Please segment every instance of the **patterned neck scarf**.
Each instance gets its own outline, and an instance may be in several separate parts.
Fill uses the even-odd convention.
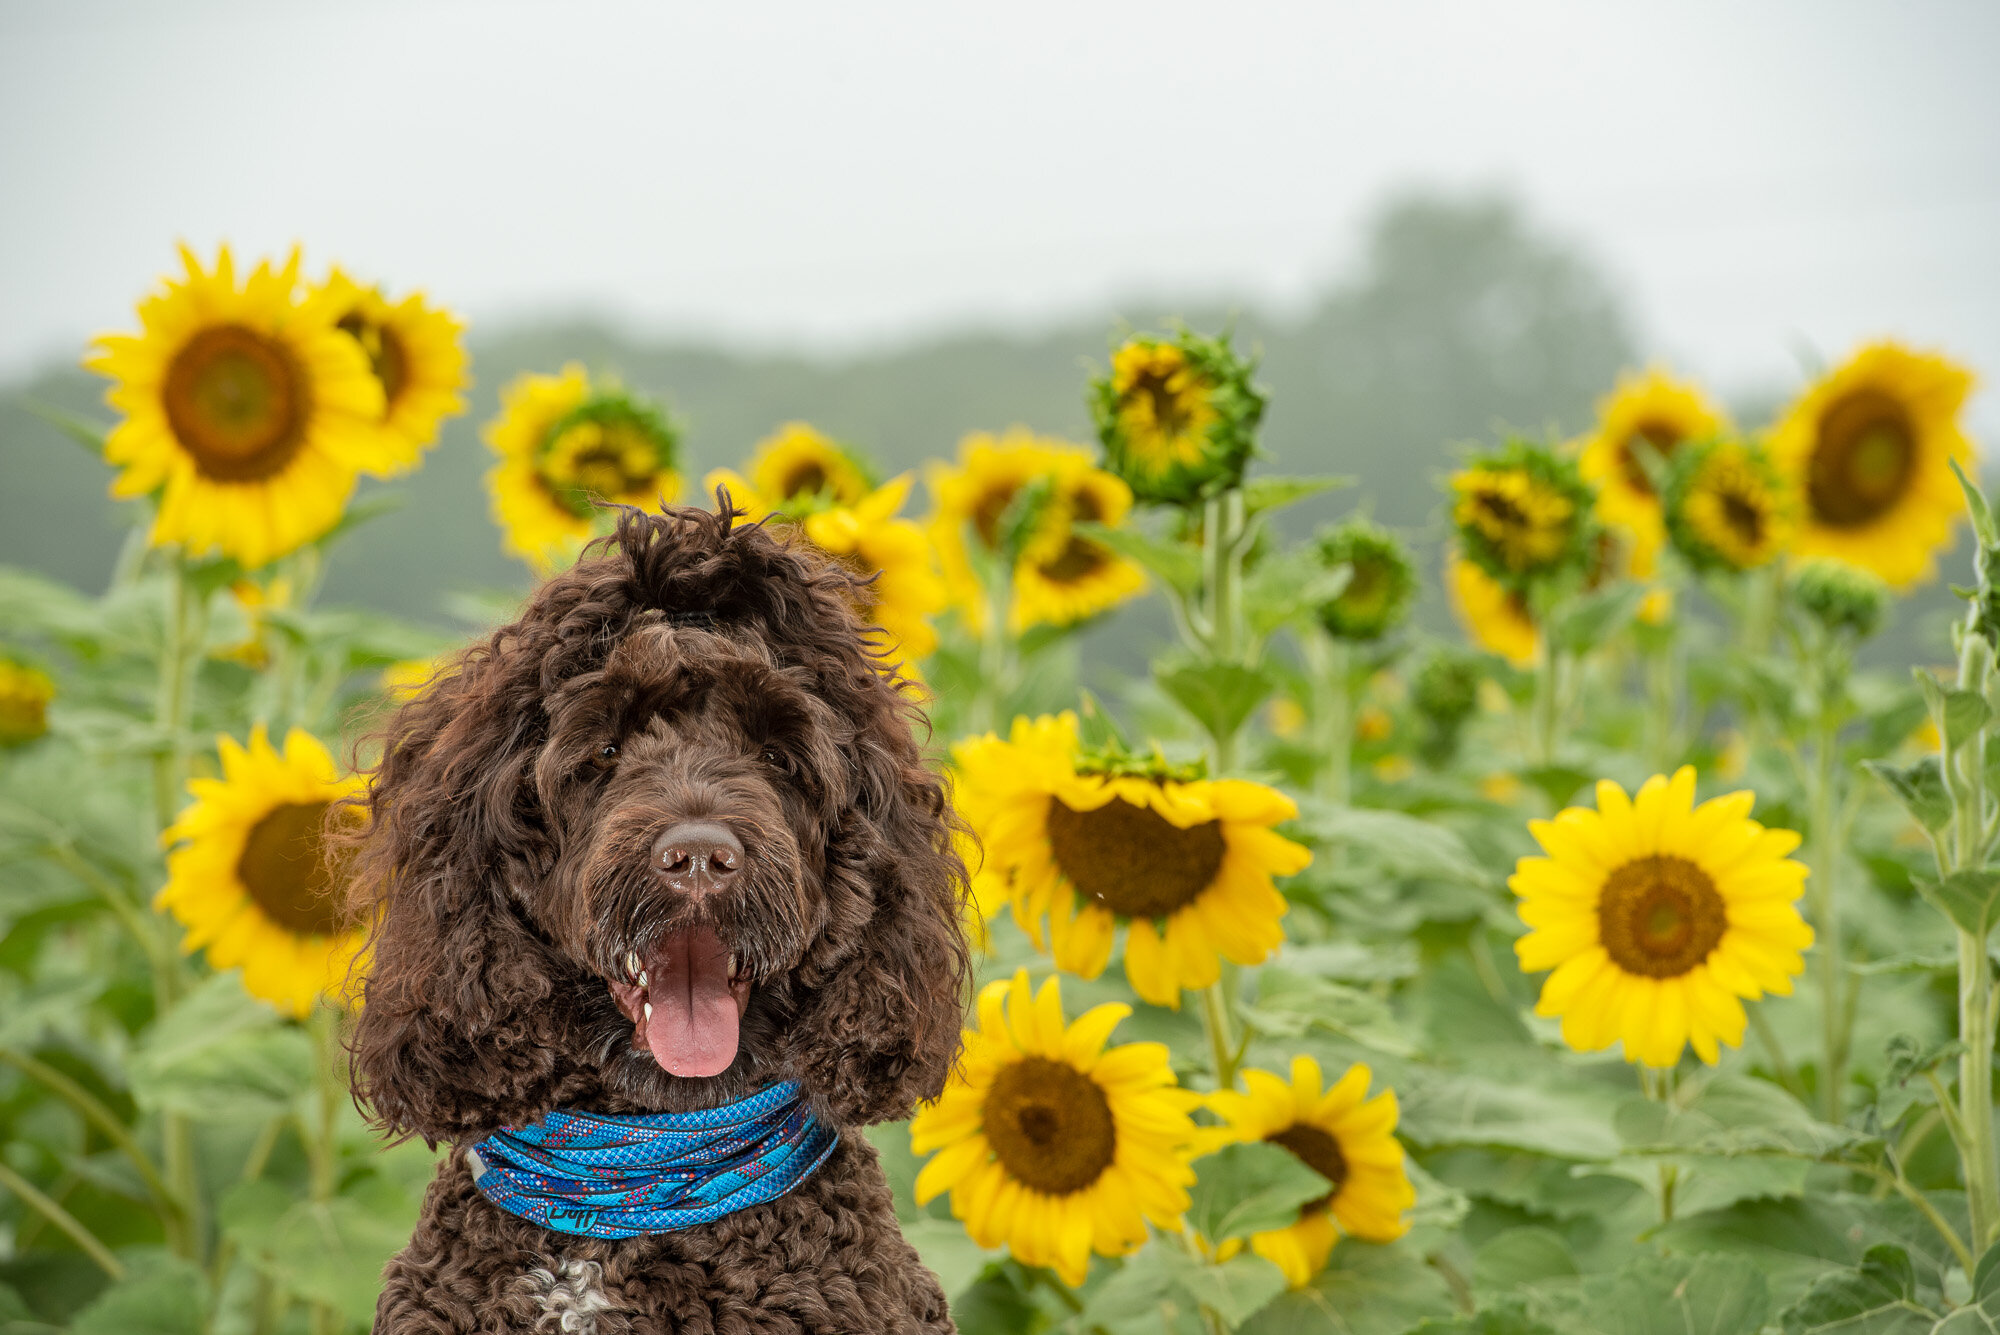
[[[737,1102],[695,1112],[618,1116],[581,1111],[555,1111],[530,1128],[502,1130],[477,1143],[469,1153],[478,1190],[499,1208],[558,1232],[616,1240],[712,1223],[733,1212],[778,1198],[809,1177],[835,1149],[839,1135],[813,1115],[796,1081],[776,1084]]]

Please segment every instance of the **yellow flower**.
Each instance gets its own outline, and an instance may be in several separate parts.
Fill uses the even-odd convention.
[[[55,694],[53,681],[41,670],[0,657],[0,746],[18,746],[37,739],[47,731],[46,711]]]
[[[1405,781],[1415,772],[1414,763],[1406,756],[1399,754],[1391,754],[1382,757],[1375,761],[1372,767],[1374,774],[1380,781],[1393,784]]]
[[[449,312],[429,305],[421,293],[413,293],[392,304],[376,286],[360,286],[336,266],[306,301],[359,344],[383,393],[384,403],[378,426],[388,443],[395,473],[416,468],[424,450],[435,443],[441,420],[466,409],[460,393],[469,384],[467,355],[461,341],[464,325]]]
[[[670,422],[657,408],[610,385],[594,385],[582,365],[571,363],[557,376],[524,374],[502,390],[502,414],[487,424],[483,436],[501,461],[487,474],[494,518],[502,526],[506,550],[541,568],[572,559],[599,528],[596,500],[645,508],[673,502],[679,495],[678,438]]]
[[[1721,441],[1687,451],[1669,479],[1665,523],[1676,547],[1696,570],[1750,570],[1767,564],[1784,549],[1790,537],[1790,517],[1781,484],[1766,458],[1739,442]]]
[[[379,681],[380,690],[395,702],[402,702],[417,697],[434,681],[450,674],[453,667],[454,654],[447,652],[425,659],[399,660],[382,669]]]
[[[983,987],[977,1002],[978,1028],[965,1031],[965,1053],[939,1100],[920,1109],[909,1126],[914,1154],[937,1152],[919,1173],[914,1190],[921,1205],[949,1189],[952,1213],[982,1247],[1008,1246],[1023,1264],[1050,1267],[1073,1288],[1085,1282],[1090,1255],[1126,1256],[1147,1241],[1146,1220],[1163,1229],[1177,1229],[1195,1176],[1186,1161],[1196,1131],[1189,1115],[1202,1099],[1176,1086],[1165,1044],[1135,1043],[1104,1049],[1111,1032],[1132,1008],[1118,1003],[1101,1004],[1066,1024],[1057,978],[1050,978],[1032,995],[1026,970]]]
[[[1355,721],[1355,735],[1358,740],[1365,742],[1379,741],[1388,738],[1394,730],[1393,718],[1385,709],[1376,705],[1367,705],[1360,710]]]
[[[756,446],[749,468],[749,483],[773,508],[800,509],[794,502],[813,502],[855,507],[875,488],[860,463],[845,448],[804,422],[789,422]]]
[[[1138,498],[1146,502],[1188,505],[1240,483],[1266,401],[1250,380],[1251,364],[1236,355],[1227,336],[1207,338],[1182,330],[1172,342],[1145,335],[1131,339],[1114,351],[1110,375],[1092,381],[1091,406],[1108,468],[1123,479]]]
[[[265,262],[240,281],[226,245],[210,272],[183,246],[184,275],[138,305],[141,334],[100,336],[84,365],[116,381],[105,397],[124,417],[105,440],[105,458],[122,469],[110,490],[120,498],[159,494],[150,540],[156,545],[179,542],[195,555],[218,552],[254,569],[325,535],[338,522],[360,471],[386,475],[397,467],[396,455],[377,425],[383,410],[382,392],[357,344],[337,328],[324,310],[304,307],[297,298],[299,256],[295,250],[280,270]]]
[[[1511,593],[1475,564],[1459,556],[1449,559],[1449,590],[1453,607],[1470,636],[1480,648],[1503,657],[1518,668],[1530,665],[1538,653],[1540,633],[1522,594]]]
[[[1574,497],[1522,466],[1480,466],[1460,471],[1450,479],[1455,496],[1453,519],[1468,540],[1477,542],[1512,576],[1538,573],[1561,564],[1576,546],[1578,507]]]
[[[1655,367],[1641,374],[1622,374],[1614,390],[1599,402],[1597,427],[1583,442],[1579,462],[1582,476],[1598,490],[1597,513],[1602,522],[1625,530],[1632,538],[1632,573],[1640,579],[1650,578],[1665,535],[1659,495],[1642,454],[1642,446],[1663,463],[1670,463],[1682,445],[1714,437],[1730,429],[1726,417],[1697,385],[1676,379]]]
[[[1689,1043],[1705,1063],[1719,1060],[1718,1043],[1739,1046],[1747,1022],[1741,1000],[1789,993],[1814,934],[1795,908],[1808,868],[1786,856],[1801,842],[1793,831],[1766,828],[1749,818],[1755,794],[1743,790],[1695,806],[1695,770],[1685,766],[1670,778],[1656,774],[1631,798],[1609,779],[1597,784],[1597,810],[1573,807],[1528,827],[1548,855],[1522,858],[1509,882],[1530,931],[1515,943],[1524,971],[1551,970],[1535,1009],[1538,1015],[1562,1017],[1562,1038],[1577,1051],[1598,1051],[1622,1039],[1627,1060],[1659,1068],[1674,1066]]]
[[[1085,449],[1015,427],[998,437],[976,432],[961,442],[959,465],[931,464],[927,476],[935,510],[929,523],[950,599],[977,633],[984,633],[988,617],[987,596],[974,564],[974,546],[988,556],[1000,551],[1002,519],[1025,487],[1045,481],[1049,494],[1015,562],[1008,627],[1016,635],[1037,624],[1067,625],[1098,614],[1143,591],[1146,577],[1136,565],[1073,530],[1078,522],[1098,522],[1114,528],[1123,525],[1133,502],[1130,489],[1116,477],[1093,466]]]
[[[1974,382],[1971,372],[1939,355],[1919,353],[1885,340],[1867,346],[1808,389],[1787,411],[1769,442],[1772,461],[1799,499],[1801,512],[1793,549],[1798,556],[1829,556],[1870,570],[1898,589],[1932,577],[1935,554],[1951,545],[1953,524],[1965,504],[1949,462],[1976,474],[1974,447],[1957,420]]]
[[[1485,799],[1498,805],[1512,806],[1523,789],[1520,780],[1512,771],[1490,771],[1479,780],[1478,790]]]
[[[1108,964],[1118,926],[1126,926],[1125,972],[1137,995],[1155,1005],[1178,1007],[1181,990],[1205,988],[1220,977],[1219,956],[1250,966],[1261,962],[1284,940],[1280,920],[1287,907],[1271,878],[1297,873],[1310,863],[1311,853],[1272,829],[1297,815],[1295,803],[1272,787],[1240,780],[1191,780],[1134,772],[1096,772],[1079,752],[1075,716],[1016,718],[1009,741],[990,733],[955,746],[961,810],[985,844],[984,874],[1007,879],[1015,919],[1040,948],[1045,938],[1057,967],[1091,980]]]
[[[325,857],[321,827],[331,804],[363,787],[360,776],[339,777],[327,748],[306,732],[294,728],[279,755],[261,725],[253,730],[247,750],[227,736],[218,739],[223,778],[190,780],[194,800],[162,837],[174,849],[167,855],[168,880],[155,902],[185,926],[184,950],[205,949],[210,964],[219,971],[241,967],[245,989],[291,1016],[304,1017],[322,995],[344,999],[343,986],[366,936],[349,918],[339,884]]]
[[[934,569],[931,545],[916,522],[897,517],[913,482],[909,474],[901,475],[850,504],[836,503],[815,510],[808,507],[821,493],[795,493],[789,502],[777,502],[733,470],[717,469],[707,475],[702,486],[709,494],[722,485],[753,521],[776,515],[783,526],[795,528],[814,546],[851,572],[874,581],[858,591],[858,612],[884,632],[883,652],[888,659],[914,663],[935,650],[938,638],[929,618],[945,607],[945,590]]]
[[[1285,1228],[1251,1235],[1251,1250],[1280,1267],[1290,1287],[1302,1289],[1323,1266],[1342,1233],[1375,1242],[1391,1242],[1409,1230],[1404,1214],[1416,1203],[1402,1148],[1394,1134],[1399,1109],[1393,1090],[1367,1098],[1372,1073],[1365,1064],[1351,1065],[1331,1090],[1323,1090],[1322,1070],[1311,1056],[1294,1057],[1290,1080],[1259,1069],[1243,1071],[1245,1091],[1225,1090],[1209,1095],[1208,1104],[1227,1123],[1225,1133],[1210,1142],[1212,1148],[1235,1142],[1265,1142],[1281,1146],[1334,1184],[1329,1194],[1302,1207],[1298,1220]],[[1217,1250],[1218,1260],[1226,1260],[1242,1247],[1239,1239],[1226,1239]]]
[[[280,575],[262,583],[246,578],[233,581],[229,587],[232,597],[244,615],[247,625],[247,634],[243,640],[214,651],[214,656],[239,663],[255,671],[262,671],[270,665],[270,651],[267,639],[273,613],[290,608],[294,588],[290,578]]]
[[[1272,700],[1267,711],[1268,725],[1273,735],[1283,740],[1292,741],[1303,737],[1309,718],[1304,708],[1293,697],[1281,695]]]

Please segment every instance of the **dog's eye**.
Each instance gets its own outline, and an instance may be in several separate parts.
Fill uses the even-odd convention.
[[[765,747],[762,752],[761,757],[764,762],[771,765],[782,767],[784,763],[784,756],[776,747]]]
[[[620,751],[616,744],[606,744],[598,751],[598,760],[603,761],[608,761],[616,758]]]

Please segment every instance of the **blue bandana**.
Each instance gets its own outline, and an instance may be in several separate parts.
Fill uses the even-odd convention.
[[[797,1083],[787,1080],[739,1101],[697,1112],[620,1116],[557,1110],[532,1127],[498,1131],[471,1148],[476,1187],[489,1201],[506,1211],[556,1231],[614,1240],[712,1223],[733,1212],[777,1198],[807,1179],[839,1143],[837,1133],[814,1117]]]

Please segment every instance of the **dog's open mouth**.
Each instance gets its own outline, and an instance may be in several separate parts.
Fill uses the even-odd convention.
[[[610,990],[619,1007],[636,1025],[635,1042],[642,1039],[659,1065],[674,1076],[705,1077],[721,1074],[733,1062],[738,1048],[740,1019],[749,997],[751,981],[712,926],[699,923],[654,940],[644,954],[628,951],[623,962],[627,981],[610,983]]]

